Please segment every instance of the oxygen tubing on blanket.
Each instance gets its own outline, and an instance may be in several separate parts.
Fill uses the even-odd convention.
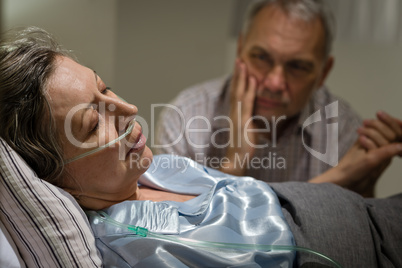
[[[268,251],[277,250],[286,250],[303,252],[310,253],[326,260],[335,266],[333,267],[343,268],[339,263],[325,255],[319,252],[312,250],[308,248],[298,246],[280,245],[247,244],[233,243],[214,242],[204,241],[180,237],[172,235],[163,235],[152,232],[145,228],[128,224],[124,224],[113,219],[104,211],[90,211],[86,214],[88,214],[94,217],[100,221],[125,229],[127,229],[132,232],[136,235],[143,237],[147,237],[156,238],[173,242],[181,243],[187,245],[197,247],[203,247],[227,249],[250,250]]]

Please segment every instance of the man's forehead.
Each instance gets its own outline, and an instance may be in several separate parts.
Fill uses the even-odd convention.
[[[260,10],[256,15],[252,21],[247,35],[256,35],[279,34],[288,38],[303,38],[324,37],[324,29],[322,24],[322,20],[318,17],[311,18],[310,20],[300,18],[296,15],[289,14],[280,8],[274,5],[268,5]]]
[[[291,57],[302,58],[310,58],[315,57],[321,55],[323,45],[324,45],[323,39],[321,39],[317,36],[308,35],[304,34],[303,35],[291,34],[290,32],[282,31],[284,32],[276,31],[276,33],[272,33],[259,32],[255,31],[250,33],[244,43],[243,48],[248,47],[248,49],[255,49],[257,48],[263,50],[268,53],[280,55],[281,54],[286,55],[287,58]]]

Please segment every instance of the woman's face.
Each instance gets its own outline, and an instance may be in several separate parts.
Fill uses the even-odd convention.
[[[130,122],[138,112],[136,106],[127,103],[119,98],[108,88],[94,71],[81,65],[66,57],[59,57],[56,64],[56,68],[49,81],[48,90],[48,99],[54,116],[59,137],[61,138],[64,156],[66,160],[76,157],[108,143],[114,140],[126,132]],[[66,164],[67,175],[63,179],[63,188],[76,197],[80,204],[88,208],[100,209],[125,200],[137,198],[137,183],[139,176],[145,172],[152,160],[152,154],[150,150],[145,144],[145,138],[142,134],[140,125],[136,123],[133,129],[126,137],[111,145],[97,152]]]

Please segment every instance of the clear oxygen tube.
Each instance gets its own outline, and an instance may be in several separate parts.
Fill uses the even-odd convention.
[[[135,117],[134,119],[133,118],[129,123],[129,125],[126,131],[120,136],[106,144],[94,149],[82,154],[72,158],[65,161],[64,164],[67,164],[72,162],[90,155],[95,153],[112,145],[118,142],[124,138],[131,133],[135,125],[136,121]]]
[[[339,263],[325,255],[319,252],[312,250],[308,248],[298,246],[278,245],[249,244],[231,243],[212,242],[206,241],[197,240],[186,238],[182,238],[178,236],[170,235],[165,235],[154,233],[143,227],[126,224],[124,224],[113,219],[104,211],[88,211],[87,214],[95,218],[101,222],[104,222],[130,231],[134,234],[143,237],[149,237],[183,244],[195,247],[208,248],[230,249],[241,250],[255,250],[262,251],[285,250],[303,252],[312,254],[317,256],[325,260],[333,265],[333,267],[342,268],[342,267]]]

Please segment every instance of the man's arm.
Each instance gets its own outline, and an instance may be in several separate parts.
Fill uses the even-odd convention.
[[[376,182],[382,173],[387,167],[394,156],[402,154],[402,126],[401,121],[384,113],[377,114],[377,119],[370,120],[366,120],[362,127],[358,131],[360,136],[356,142],[341,160],[337,166],[310,180],[310,182],[315,183],[331,182],[354,191],[366,197],[372,197],[374,194],[374,187]]]

